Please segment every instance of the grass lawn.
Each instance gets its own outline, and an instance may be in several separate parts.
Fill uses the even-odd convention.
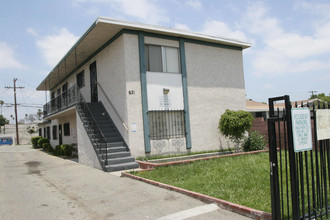
[[[203,160],[184,165],[180,165],[163,167],[159,167],[152,171],[137,172],[133,173],[138,176],[164,183],[200,193],[249,207],[271,213],[271,199],[269,173],[269,155],[267,151],[266,153],[236,156],[232,157],[226,157],[209,160]]]

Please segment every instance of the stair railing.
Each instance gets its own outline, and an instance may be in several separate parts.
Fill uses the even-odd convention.
[[[92,120],[88,120],[88,127],[91,128],[91,127],[98,132],[98,137],[95,137],[93,141],[92,141],[93,137],[90,137],[91,141],[93,142],[95,142],[98,153],[101,153],[102,157],[103,161],[104,159],[104,164],[103,169],[106,170],[106,166],[108,165],[108,160],[107,153],[108,155],[107,148],[107,143],[105,137],[103,133],[99,128],[96,123],[96,121],[94,117],[91,113],[91,111],[85,100],[82,95],[80,91],[78,91],[79,98],[80,102],[81,105],[82,103],[83,111],[86,115],[85,117],[90,119]],[[105,146],[105,156],[102,152],[102,146]]]
[[[116,114],[118,118],[119,118],[122,123],[122,124],[127,132],[129,130],[127,126],[120,116],[118,112],[112,103],[102,87],[98,81],[97,83],[98,85],[104,95],[109,103]]]

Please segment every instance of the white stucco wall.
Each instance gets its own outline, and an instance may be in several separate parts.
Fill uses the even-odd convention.
[[[78,141],[77,145],[78,151],[78,155],[79,163],[96,168],[102,170],[102,168],[100,164],[95,151],[92,145],[81,120],[77,112],[76,116],[77,120],[77,131]]]
[[[135,35],[131,35],[125,34],[124,39],[125,67],[126,77],[127,111],[127,124],[129,128],[128,136],[128,140],[127,142],[131,151],[132,157],[143,156],[145,152],[144,141],[144,134],[142,112],[142,99],[141,92],[140,69],[139,60],[138,37]],[[130,90],[134,94],[128,95]]]
[[[188,91],[192,145],[192,151],[196,151],[220,149],[226,149],[235,145],[219,134],[218,127],[219,119],[226,109],[235,110],[245,110],[246,108],[242,53],[241,51],[214,47],[189,43],[185,43],[185,47]]]
[[[128,138],[127,131],[121,122],[127,122],[127,118],[126,91],[126,82],[124,56],[124,39],[123,35],[122,35],[100,53],[96,58],[97,74],[97,78],[98,82],[103,89],[105,93],[105,95],[99,87],[98,90],[98,97],[105,107],[116,125],[119,131],[123,136],[126,141]],[[109,99],[119,115],[119,117],[115,111],[110,104]],[[108,98],[107,100],[106,95]]]

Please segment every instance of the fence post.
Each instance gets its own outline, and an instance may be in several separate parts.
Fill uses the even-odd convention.
[[[288,95],[284,96],[285,100],[285,103],[286,115],[285,115],[287,123],[287,133],[288,141],[289,159],[290,171],[291,189],[292,209],[292,219],[297,220],[299,219],[299,203],[298,198],[299,186],[297,181],[296,162],[295,154],[293,144],[292,122],[291,110],[292,106],[291,105],[290,98]]]

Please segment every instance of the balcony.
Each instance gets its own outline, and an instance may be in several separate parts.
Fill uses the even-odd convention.
[[[54,98],[43,106],[44,113],[44,117],[46,117],[64,110],[75,105],[77,103],[81,101],[81,95],[77,86],[78,85],[75,85],[70,88],[65,91],[64,91],[59,95]]]

